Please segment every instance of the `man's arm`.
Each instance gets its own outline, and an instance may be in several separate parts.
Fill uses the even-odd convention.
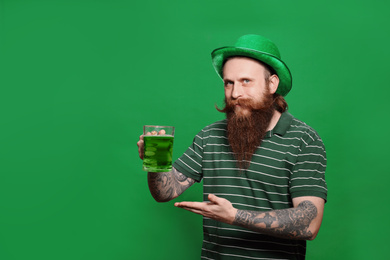
[[[148,181],[149,189],[154,199],[158,202],[166,202],[171,200],[177,197],[181,194],[195,182],[195,180],[184,175],[178,171],[173,167],[170,172],[148,172]],[[143,135],[141,135],[137,143],[139,154],[140,159],[143,159],[144,155],[144,144]]]
[[[181,194],[196,181],[184,175],[178,171],[173,167],[171,172],[156,172],[158,173],[150,172],[148,174],[148,181],[149,189],[154,199],[158,202],[166,202],[171,200],[177,197]]]
[[[324,199],[310,196],[304,197],[293,198],[293,208],[269,211],[265,212],[257,211],[239,210],[234,208],[228,200],[209,194],[209,202],[181,202],[175,203],[175,206],[182,208],[209,218],[229,224],[240,226],[260,233],[283,238],[302,240],[313,240],[316,236],[319,230],[322,220],[324,205]]]
[[[314,197],[301,197],[293,199],[294,208],[293,208],[264,212],[241,210],[237,210],[234,220],[232,224],[244,227],[261,233],[289,239],[313,240],[316,236],[319,230],[322,220],[324,205],[324,201],[322,198]]]

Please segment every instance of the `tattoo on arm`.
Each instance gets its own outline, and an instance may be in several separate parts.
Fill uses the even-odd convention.
[[[267,212],[252,211],[242,210],[238,210],[233,224],[251,229],[258,232],[265,234],[273,235],[285,238],[296,239],[310,239],[313,235],[309,228],[312,220],[316,218],[318,213],[315,205],[310,201],[306,200],[301,202],[297,207],[288,209],[278,210]]]
[[[172,171],[168,172],[148,173],[148,180],[149,188],[153,197],[160,202],[166,202],[171,200],[175,198],[181,194],[196,181],[184,175],[178,171],[174,168],[172,168]]]

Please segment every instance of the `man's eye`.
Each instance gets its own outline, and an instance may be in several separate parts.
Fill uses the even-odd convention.
[[[248,79],[244,79],[243,82],[246,83],[250,83],[250,80]]]
[[[233,82],[231,81],[226,81],[225,84],[225,86],[228,86],[233,85]]]

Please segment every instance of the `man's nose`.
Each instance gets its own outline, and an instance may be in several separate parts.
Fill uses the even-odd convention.
[[[235,83],[232,89],[231,95],[232,99],[237,99],[242,96],[242,87],[240,83]]]

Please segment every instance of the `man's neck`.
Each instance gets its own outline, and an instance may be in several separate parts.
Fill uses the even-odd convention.
[[[271,119],[268,127],[267,130],[268,131],[272,130],[276,125],[278,122],[281,116],[281,113],[279,111],[275,110],[273,115]]]

